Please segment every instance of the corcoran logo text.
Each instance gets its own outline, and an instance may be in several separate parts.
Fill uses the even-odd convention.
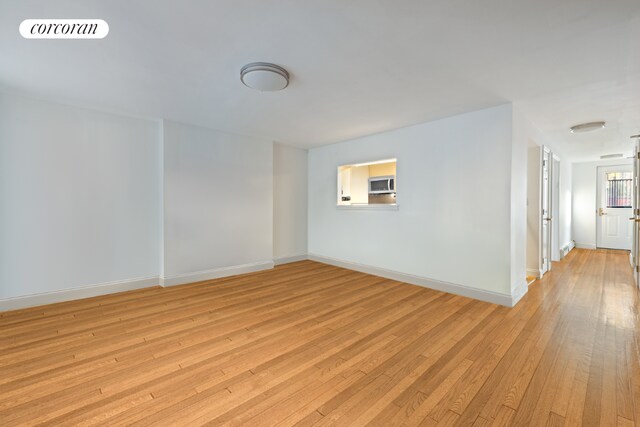
[[[33,39],[100,39],[106,37],[109,31],[109,26],[104,20],[98,19],[26,19],[20,25],[19,29],[20,33],[24,38]]]

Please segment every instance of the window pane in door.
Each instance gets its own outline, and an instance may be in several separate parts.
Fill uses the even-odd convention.
[[[631,172],[613,172],[607,174],[606,192],[607,208],[632,208],[632,184],[633,180]]]

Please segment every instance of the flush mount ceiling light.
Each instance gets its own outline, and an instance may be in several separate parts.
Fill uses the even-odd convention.
[[[289,73],[283,68],[275,64],[260,62],[256,62],[245,65],[240,72],[240,77],[243,84],[248,87],[261,91],[274,91],[281,90],[287,87],[289,83]]]
[[[592,122],[579,124],[571,127],[570,129],[571,133],[583,133],[590,132],[601,129],[605,128],[605,121],[595,121],[597,122]]]
[[[618,158],[622,158],[624,155],[621,153],[617,154],[600,155],[600,159],[607,159]]]

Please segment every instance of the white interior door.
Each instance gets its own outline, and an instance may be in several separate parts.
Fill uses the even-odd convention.
[[[551,165],[551,199],[552,201],[550,210],[551,214],[550,217],[556,219],[551,222],[551,255],[550,257],[551,261],[560,261],[560,240],[559,236],[560,232],[559,223],[559,209],[560,205],[559,201],[560,187],[560,160],[558,156],[553,155]]]
[[[640,139],[635,141],[634,150],[633,177],[633,214],[630,218],[633,225],[633,238],[631,259],[634,270],[634,278],[637,286],[640,286],[640,208],[637,206],[640,201]]]
[[[634,222],[629,220],[633,213],[632,205],[633,195],[633,176],[632,165],[598,167],[597,192],[597,214],[596,218],[597,234],[597,248],[603,248],[631,250]]]
[[[551,215],[552,207],[552,170],[551,166],[552,158],[552,153],[545,147],[543,147],[542,171],[541,178],[542,183],[541,218],[541,272],[543,274],[551,270],[551,249],[552,241],[551,237],[552,225],[552,219]]]

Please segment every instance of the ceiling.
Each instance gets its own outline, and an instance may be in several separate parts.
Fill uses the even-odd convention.
[[[0,88],[52,100],[146,117],[165,118],[268,139],[303,147],[312,147],[509,102],[518,102],[527,115],[574,159],[585,159],[629,147],[629,135],[640,131],[640,0],[430,0],[365,0],[337,1],[205,0],[67,1],[0,0]],[[29,18],[91,18],[107,20],[111,29],[104,40],[24,40],[17,31],[21,20]],[[269,61],[285,67],[292,75],[290,86],[282,92],[261,93],[244,87],[239,80],[239,68],[253,61]],[[590,120],[608,120],[607,130],[580,136],[567,133],[568,126]]]
[[[518,103],[551,142],[552,148],[558,147],[562,155],[575,162],[597,160],[602,155],[621,154],[625,157],[633,155],[633,141],[629,136],[640,134],[640,79],[638,75],[625,79],[604,81],[569,89],[552,94],[531,98]],[[576,124],[602,120],[606,121],[605,129],[584,133],[573,134],[567,131],[569,127]]]

